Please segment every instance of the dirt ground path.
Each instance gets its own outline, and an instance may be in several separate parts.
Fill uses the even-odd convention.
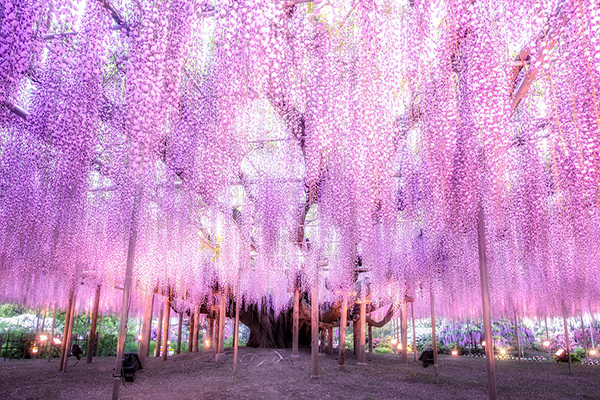
[[[165,363],[155,358],[150,358],[146,369],[137,373],[136,383],[121,388],[122,399],[386,399],[487,399],[487,382],[484,359],[461,357],[440,356],[440,382],[437,386],[433,380],[433,367],[423,368],[420,363],[401,364],[397,355],[385,354],[367,355],[368,366],[358,366],[351,355],[347,359],[347,372],[341,372],[336,369],[337,361],[334,356],[324,355],[320,357],[321,379],[317,382],[310,382],[310,353],[308,349],[301,350],[300,360],[290,360],[291,350],[277,350],[283,359],[273,350],[241,348],[237,376],[232,373],[232,349],[225,349],[229,359],[226,363],[215,364],[212,351],[172,356]],[[91,365],[82,360],[76,367],[71,359],[67,374],[57,373],[58,358],[49,363],[45,360],[0,361],[0,399],[110,399],[112,392],[112,372],[115,358],[97,358]],[[600,367],[574,365],[574,376],[569,376],[566,364],[506,361],[496,361],[499,399],[600,399]]]

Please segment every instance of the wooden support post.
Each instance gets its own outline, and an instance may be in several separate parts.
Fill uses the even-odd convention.
[[[346,338],[347,316],[348,312],[347,297],[347,293],[348,292],[344,291],[342,302],[342,306],[340,324],[339,333],[340,337],[339,338],[338,361],[338,370],[345,370],[345,346]]]
[[[298,349],[299,327],[299,304],[300,292],[297,286],[294,290],[293,316],[293,331],[292,353],[291,358],[299,358]]]
[[[166,362],[170,346],[169,345],[169,339],[170,317],[170,310],[171,306],[170,301],[170,293],[165,298],[164,313],[163,332],[162,355],[161,360]]]
[[[40,331],[43,333],[44,333],[45,326],[45,322],[47,313],[47,307],[45,307],[44,310],[42,323]],[[41,354],[41,350],[40,348],[40,352]]]
[[[584,346],[585,354],[585,358],[587,362],[588,360],[588,348],[585,335],[585,327],[583,317],[583,312],[581,315],[581,322],[582,338]]]
[[[69,328],[67,337],[63,339],[66,343],[66,351],[64,356],[64,360],[62,368],[62,372],[65,373],[67,372],[68,360],[68,355],[71,347],[72,335],[73,328],[75,317],[76,299],[77,295],[74,295],[69,321]]]
[[[219,340],[220,336],[219,332],[220,324],[220,311],[218,306],[217,305],[217,310],[215,311],[214,334],[213,347],[215,358],[218,353],[219,345]]]
[[[93,306],[92,313],[92,319],[91,323],[90,332],[86,357],[87,363],[91,363],[93,358],[95,346],[96,339],[96,335],[98,316],[98,312],[100,296],[101,285],[99,283],[96,288]]]
[[[137,225],[141,195],[139,190],[135,196],[132,213],[129,235],[128,248],[124,281],[123,297],[121,313],[115,367],[114,374],[113,393],[112,400],[118,400],[122,375],[121,376],[126,336],[129,311],[131,286],[133,273],[133,267],[135,255],[135,251],[137,236]]]
[[[164,309],[160,307],[159,311],[158,324],[156,341],[155,352],[155,357],[160,357],[161,353],[162,333],[163,317]]]
[[[199,350],[199,329],[201,317],[200,310],[200,306],[196,304],[195,308],[194,329],[194,334],[193,339],[194,341],[193,346],[194,352],[198,352]]]
[[[514,317],[515,333],[517,346],[518,356],[518,361],[520,364],[521,360],[521,350],[519,330],[519,325],[517,315],[516,308],[513,304]]]
[[[369,353],[372,354],[374,350],[373,349],[373,332],[372,327],[369,323],[368,328],[368,333],[369,349]]]
[[[414,306],[414,302],[415,301],[411,302],[411,307],[412,325],[413,343],[413,347],[414,361],[417,361],[417,354],[416,335],[416,327],[415,323]]]
[[[482,204],[479,204],[478,217],[478,246],[480,273],[482,296],[483,320],[484,324],[486,347],[485,345],[487,370],[488,378],[488,392],[490,400],[497,400],[495,369],[494,346],[492,333],[489,286],[489,275],[487,263],[487,254],[485,234],[484,214]]]
[[[311,292],[311,375],[311,379],[319,379],[319,350],[318,346],[319,320],[319,307],[318,284],[318,266],[317,268]]]
[[[565,305],[563,299],[562,304],[563,322],[565,339],[567,350],[569,372],[572,376],[572,367],[571,352],[569,336],[568,331],[567,318],[567,314]]]
[[[154,291],[152,291],[148,293],[147,292],[145,301],[143,314],[141,338],[138,355],[143,366],[145,366],[145,361],[149,354],[150,346],[150,338],[151,332],[152,320],[154,297]]]
[[[365,345],[366,331],[365,333],[366,327],[366,303],[363,299],[360,304],[360,312],[359,316],[360,320],[359,324],[360,336],[359,340],[358,359],[358,365],[366,365]]]
[[[55,327],[56,317],[57,307],[56,302],[54,306],[52,325],[50,338],[49,343],[48,362],[50,362],[52,357],[52,352],[54,345],[54,337]]]
[[[219,306],[218,333],[219,333],[218,342],[218,348],[216,348],[217,353],[216,356],[215,361],[219,362],[226,361],[226,356],[224,352],[224,336],[226,312],[226,293],[224,289],[220,295]]]
[[[434,368],[435,384],[439,383],[439,375],[438,364],[437,347],[436,324],[434,304],[434,297],[433,286],[431,289],[431,300],[430,298],[431,306],[431,313],[432,335],[432,346],[434,361]]]
[[[326,341],[326,332],[325,328],[324,328],[320,330],[320,345],[319,347],[320,353],[325,353]]]
[[[358,346],[360,335],[360,331],[358,325],[358,320],[354,317],[352,321],[353,327],[353,353],[356,359],[357,357],[358,359]]]
[[[181,352],[182,332],[183,314],[181,311],[179,314],[178,326],[177,337],[177,343],[176,354],[180,354]]]
[[[208,348],[211,348],[213,345],[214,347],[214,330],[215,321],[213,317],[209,318],[208,334],[209,344]]]
[[[68,302],[66,310],[65,320],[63,334],[63,339],[61,345],[61,349],[59,367],[59,372],[62,372],[66,357],[67,351],[67,344],[68,340],[67,340],[69,333],[69,324],[71,320],[71,314],[73,306],[74,298],[74,287],[72,286],[69,291]]]
[[[404,299],[401,306],[401,313],[402,317],[401,326],[401,339],[402,347],[401,358],[401,362],[406,364],[408,362],[407,353],[408,350],[407,347],[408,342],[407,337],[407,318],[408,316],[406,299]]]
[[[235,374],[237,371],[237,367],[239,340],[239,323],[240,303],[241,303],[239,291],[240,282],[239,281],[239,270],[238,273],[238,280],[236,285],[235,304],[235,312],[234,335],[234,356],[233,373]]]
[[[194,340],[194,321],[195,317],[194,312],[190,309],[189,329],[188,344],[188,352],[193,352]]]

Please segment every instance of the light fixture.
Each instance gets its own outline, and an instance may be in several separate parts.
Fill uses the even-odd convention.
[[[549,340],[544,340],[546,341],[543,341],[542,345],[547,348],[550,347],[551,343]]]
[[[458,351],[456,350],[452,350],[451,355],[454,356],[458,356]]]
[[[169,339],[167,342],[167,346],[168,344],[170,346],[171,343]]]
[[[53,338],[53,341],[55,345],[61,345],[62,341],[58,338]]]
[[[592,356],[596,356],[598,353],[596,349],[592,349],[589,351],[589,355]]]
[[[142,339],[142,335],[138,335],[137,338],[138,341],[141,341]]]
[[[37,354],[39,350],[37,346],[33,347],[32,348],[31,350],[33,354]]]
[[[398,340],[396,339],[392,339],[391,342],[392,345],[396,346],[398,342]]]
[[[44,342],[48,340],[48,336],[44,334],[41,334],[40,337],[40,341]]]
[[[402,343],[398,343],[397,348],[397,350],[402,351]]]
[[[501,349],[500,352],[501,355],[505,355],[506,354],[506,350],[505,349]]]
[[[481,344],[484,348],[486,345],[486,344],[485,340],[481,342]]]
[[[569,361],[569,357],[567,353],[564,349],[561,348],[555,352],[556,360],[557,363],[562,362],[567,362]]]
[[[210,346],[210,340],[205,340],[205,348],[209,348]]]

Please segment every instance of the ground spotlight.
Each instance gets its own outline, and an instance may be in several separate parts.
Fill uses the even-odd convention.
[[[568,357],[567,353],[564,349],[560,348],[562,349],[557,350],[555,354],[557,363],[562,362],[568,362],[569,357]]]

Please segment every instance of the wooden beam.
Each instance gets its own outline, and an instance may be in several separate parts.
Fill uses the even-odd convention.
[[[98,312],[100,296],[101,286],[99,283],[96,288],[93,306],[92,313],[92,318],[89,337],[86,359],[86,363],[91,363],[93,358],[95,346],[96,339],[96,335],[98,316]]]

